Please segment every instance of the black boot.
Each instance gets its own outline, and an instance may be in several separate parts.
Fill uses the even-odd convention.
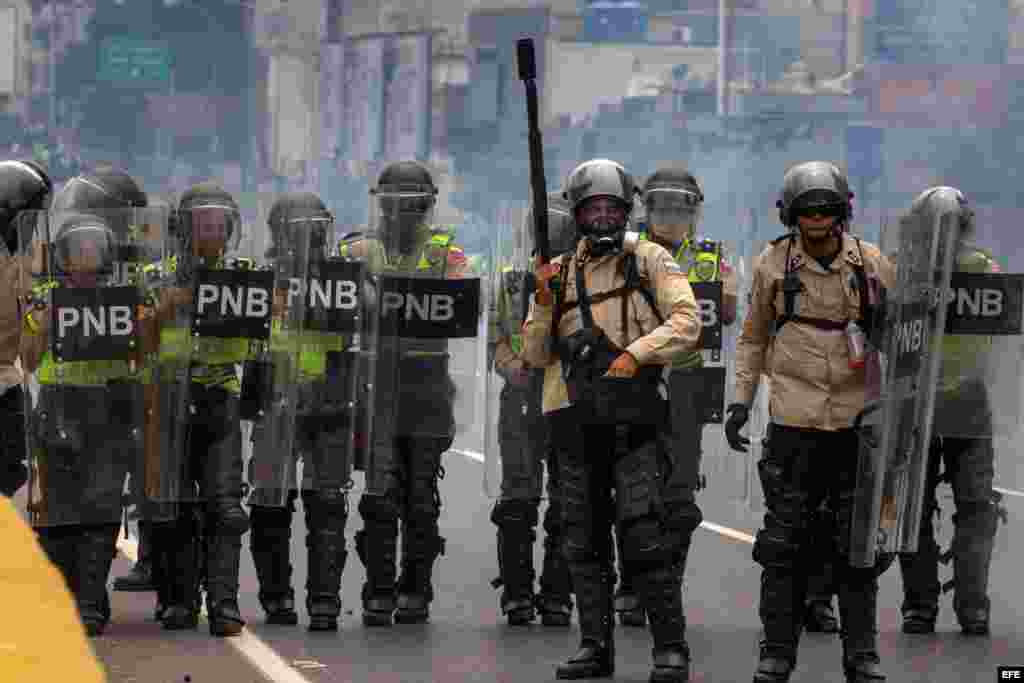
[[[880,669],[880,660],[877,648],[877,580],[873,569],[860,569],[846,568],[844,578],[839,585],[839,602],[842,623],[843,665],[847,683],[879,683],[887,679]]]
[[[309,631],[337,631],[341,607],[341,580],[347,557],[345,546],[344,530],[347,519],[347,510],[344,494],[341,490],[320,493],[304,492],[303,498],[307,530],[308,568],[306,588],[307,592],[306,605],[310,620]]]
[[[147,592],[155,590],[153,578],[152,547],[152,536],[151,523],[141,519],[138,524],[139,533],[138,552],[138,559],[129,573],[115,578],[113,585],[114,591],[131,592]]]
[[[207,542],[206,605],[211,635],[223,637],[239,635],[245,624],[238,607],[239,569],[242,542],[240,536],[232,534],[217,534],[210,537]]]
[[[164,612],[170,604],[170,585],[173,575],[171,568],[168,547],[173,547],[174,524],[171,522],[161,521],[151,523],[150,533],[151,549],[150,553],[152,569],[151,575],[156,595],[156,605],[154,611],[154,620],[158,622],[162,621]]]
[[[497,546],[499,577],[492,581],[493,588],[503,587],[500,603],[502,612],[507,618],[509,625],[526,625],[532,623],[536,617],[533,587],[535,579],[533,556],[533,546],[536,539],[535,527],[538,520],[536,501],[502,500],[497,503],[491,515],[491,521],[498,527]]]
[[[289,498],[287,505],[279,508],[275,507],[253,506],[250,512],[250,547],[260,586],[258,598],[267,616],[266,623],[278,625],[294,625],[298,623],[298,616],[295,609],[294,594],[291,583],[292,567],[290,561],[292,512],[293,498]]]
[[[573,583],[577,598],[581,636],[579,650],[566,662],[556,668],[556,679],[563,680],[598,678],[610,678],[614,675],[615,661],[612,615],[612,585],[609,574],[596,563],[577,566],[572,569]]]
[[[632,577],[624,561],[623,537],[624,538],[622,525],[617,525],[615,534],[619,573],[619,585],[614,598],[614,609],[621,625],[642,628],[646,626],[647,621],[641,597],[637,594]]]
[[[759,648],[759,662],[753,677],[754,683],[787,683],[796,665],[798,644],[802,626],[802,607],[805,603],[806,581],[790,567],[769,565],[763,568],[762,574],[759,611],[765,633]]]
[[[561,521],[557,518],[560,513],[556,508],[556,503],[551,502],[545,516],[544,526],[545,532],[543,565],[540,581],[540,591],[536,598],[536,604],[541,616],[541,621],[544,626],[566,627],[570,625],[573,607],[571,583],[568,566],[562,551]]]
[[[118,525],[93,525],[84,527],[79,542],[79,571],[77,600],[81,619],[89,636],[97,636],[102,634],[110,620],[111,612],[109,597],[106,584],[116,551],[116,541],[119,530]]]
[[[196,629],[198,625],[199,607],[200,560],[201,544],[200,531],[196,511],[188,508],[175,522],[157,527],[157,547],[166,553],[166,558],[162,565],[167,569],[167,583],[158,587],[166,601],[160,617],[164,629],[171,630]]]
[[[901,607],[902,617],[902,632],[910,634],[934,634],[939,610],[939,597],[941,589],[938,572],[940,557],[940,550],[934,538],[932,515],[928,514],[924,517],[918,545],[918,552],[913,554],[899,554],[899,562],[904,592],[904,600]]]
[[[433,567],[437,557],[444,553],[444,539],[439,536],[417,536],[406,522],[403,534],[402,571],[398,583],[398,595],[395,614],[395,622],[404,624],[425,623],[429,620],[429,606],[433,599],[432,577]]]
[[[642,602],[649,619],[654,646],[652,650],[654,665],[649,679],[650,683],[688,683],[690,654],[685,636],[686,625],[682,602],[681,572],[674,568],[665,568],[646,573],[637,577],[637,586],[640,590]]]
[[[396,605],[396,568],[397,522],[392,524],[383,523],[367,524],[366,528],[356,533],[355,540],[357,553],[366,570],[366,581],[362,588],[363,615],[362,619],[365,626],[391,626]]]
[[[998,527],[999,511],[998,498],[992,502],[963,504],[954,516],[954,535],[952,549],[954,576],[952,586],[955,590],[954,597],[954,610],[963,633],[972,636],[987,636],[991,632],[989,627],[991,604],[988,594],[989,576],[995,536]]]

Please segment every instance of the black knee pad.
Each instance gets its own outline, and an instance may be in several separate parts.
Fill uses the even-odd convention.
[[[240,537],[250,530],[250,520],[242,506],[240,500],[232,499],[217,500],[207,508],[207,522],[211,536],[233,536]]]
[[[490,519],[497,527],[510,526],[523,526],[534,529],[537,525],[539,518],[539,501],[531,500],[500,500],[495,505],[492,511]]]
[[[661,523],[652,517],[624,523],[622,530],[621,556],[620,561],[630,574],[636,575],[668,566],[673,566],[678,562],[679,548],[673,542],[673,535],[663,533]]]
[[[369,495],[365,494],[361,497],[358,508],[360,515],[367,524],[388,524],[395,523],[399,517],[399,508],[391,496]]]
[[[309,529],[326,527],[330,525],[332,521],[347,520],[348,510],[348,499],[345,491],[338,489],[326,489],[315,491],[303,491],[302,495],[306,521]]]
[[[1000,516],[997,504],[990,500],[961,502],[953,516],[953,522],[960,534],[965,534],[970,537],[978,539],[989,539],[994,537],[996,533]]]
[[[758,530],[752,554],[753,560],[763,567],[791,569],[797,565],[800,548],[798,540],[781,528],[770,528]]]

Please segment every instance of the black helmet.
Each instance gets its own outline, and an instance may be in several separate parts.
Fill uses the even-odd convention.
[[[553,192],[548,194],[547,200],[548,218],[548,236],[551,258],[570,251],[574,249],[579,237],[572,211],[568,201],[564,197],[562,192]],[[526,244],[535,244],[534,231],[533,207],[527,212],[525,228]]]
[[[46,201],[52,190],[52,183],[45,171],[34,162],[28,161],[7,160],[0,162],[0,239],[4,240],[12,253],[18,248],[16,231],[14,227],[14,219],[19,212],[25,210],[44,210]]]
[[[820,161],[800,163],[789,169],[784,176],[782,189],[777,205],[780,221],[789,228],[795,225],[798,211],[812,207],[834,207],[841,222],[848,222],[852,217],[852,199],[854,195],[849,189],[849,184],[844,174],[833,163]]]
[[[146,207],[148,203],[146,195],[131,176],[124,172],[109,166],[101,166],[88,173],[79,175],[69,180],[55,197],[52,208],[55,212],[66,211],[87,211],[91,209],[113,209]]]
[[[99,259],[95,273],[110,274],[114,263],[117,258],[117,249],[118,239],[108,220],[100,216],[81,212],[69,212],[60,215],[58,225],[53,238],[53,250],[52,263],[54,272],[60,275],[70,275],[69,256],[88,252],[88,247],[92,246]]]
[[[421,193],[437,196],[438,190],[433,182],[432,175],[427,167],[416,161],[402,161],[389,164],[383,169],[378,179],[377,186],[370,190],[371,194],[410,194]]]
[[[665,190],[686,191],[694,196],[694,203],[700,203],[704,201],[704,196],[697,179],[687,170],[680,166],[668,166],[657,170],[647,178],[642,190],[646,202],[648,193],[658,190]]]
[[[430,235],[430,226],[438,192],[428,169],[421,163],[414,161],[402,161],[388,164],[379,176],[377,185],[369,191],[376,200],[372,208],[370,229],[378,232],[386,250],[395,253],[410,254],[421,244],[425,244]]]
[[[317,195],[310,192],[293,192],[284,194],[275,201],[268,215],[267,223],[273,243],[267,253],[268,259],[276,256],[284,244],[297,240],[308,241],[307,245],[311,255],[315,252],[322,257],[327,244],[328,236],[332,232],[334,217]]]
[[[50,210],[56,214],[67,212],[86,212],[94,210],[103,210],[109,225],[119,235],[124,236],[128,234],[133,221],[131,209],[148,207],[147,196],[127,173],[107,165],[103,165],[69,180],[55,196]]]
[[[916,197],[911,206],[908,215],[904,220],[917,220],[927,235],[933,228],[950,231],[939,235],[940,245],[960,241],[973,235],[975,228],[975,214],[966,197],[959,189],[948,186],[936,186],[926,190]]]
[[[635,196],[639,191],[632,176],[618,163],[607,159],[594,159],[578,165],[568,177],[563,196],[570,203],[576,225],[581,234],[591,240],[594,253],[606,253],[621,248]],[[586,202],[597,197],[607,197],[615,200],[625,210],[625,218],[621,223],[609,224],[588,224],[582,220],[580,212]]]
[[[240,212],[238,206],[230,194],[216,183],[204,182],[192,186],[185,191],[179,201],[177,211],[171,214],[170,230],[176,236],[183,255],[187,260],[191,260],[194,222],[193,211],[206,209],[220,210],[225,213],[227,233],[224,237],[224,251],[228,250],[240,240],[241,226]],[[188,277],[188,270],[179,263],[179,272]]]
[[[643,189],[643,199],[649,230],[655,225],[696,225],[700,217],[704,196],[696,178],[684,168],[677,166],[660,168],[648,178]],[[663,239],[678,241],[684,239],[686,235],[672,234],[658,235]]]

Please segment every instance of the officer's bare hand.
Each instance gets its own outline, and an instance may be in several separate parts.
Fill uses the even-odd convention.
[[[547,306],[551,306],[553,302],[553,295],[551,287],[551,280],[558,276],[560,268],[556,265],[551,263],[542,263],[539,255],[535,263],[536,291],[536,300],[539,305]]]
[[[639,366],[635,358],[629,352],[624,352],[618,356],[608,369],[606,376],[628,378],[633,377],[637,371]]]

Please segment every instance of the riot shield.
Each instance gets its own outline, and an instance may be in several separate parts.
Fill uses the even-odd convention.
[[[532,219],[528,211],[503,205],[495,222],[496,229],[487,297],[489,305],[488,320],[489,335],[488,380],[483,426],[486,431],[485,492],[491,497],[544,498],[544,470],[542,463],[545,450],[545,425],[541,407],[545,369],[525,367],[522,358],[522,326],[527,316],[534,289],[530,253]]]
[[[947,308],[943,303],[949,283],[959,231],[959,207],[954,197],[940,190],[925,202],[920,196],[906,216],[897,224],[896,285],[886,292],[886,327],[881,349],[868,351],[865,365],[867,401],[855,424],[861,436],[849,555],[852,566],[874,567],[880,554],[916,551],[922,512],[935,395],[941,358],[942,333],[946,325]],[[869,294],[882,291],[869,281]]]
[[[248,469],[248,478],[251,489],[249,504],[255,506],[284,507],[296,476],[294,452],[303,360],[313,349],[306,349],[313,342],[307,333],[307,305],[310,292],[308,274],[310,237],[309,231],[294,231],[287,242],[278,245],[260,268],[273,273],[273,300],[270,339],[255,343],[256,357],[246,362],[243,367],[240,418],[252,422],[251,439],[252,453]]]
[[[352,469],[365,460],[366,445],[364,436],[368,431],[369,387],[362,375],[368,355],[374,350],[373,325],[367,324],[365,300],[367,267],[363,263],[331,258],[310,262],[306,304],[306,328],[300,348],[301,371],[299,376],[296,445],[302,459],[301,489],[316,491],[349,487]]]
[[[169,241],[173,262],[172,273],[155,293],[159,344],[158,383],[152,428],[154,448],[147,452],[146,483],[147,499],[162,504],[198,501],[205,458],[202,443],[223,443],[226,448],[240,447],[239,418],[243,407],[263,406],[268,415],[273,393],[260,393],[271,381],[273,373],[251,373],[243,389],[242,368],[260,368],[269,344],[275,300],[275,270],[255,267],[251,259],[239,258],[235,250],[242,228],[236,208],[206,205],[172,214],[172,236]],[[277,479],[277,471],[266,476]]]
[[[933,435],[946,438],[990,441],[995,455],[995,480],[1000,494],[1015,496],[1024,495],[1024,472],[1018,454],[1022,407],[1021,394],[1022,349],[1021,336],[1024,313],[1024,274],[1002,272],[993,256],[981,248],[962,243],[956,251],[950,286],[946,296],[947,315],[945,333],[941,345],[941,358],[933,424]]]
[[[706,479],[715,494],[735,502],[750,504],[755,502],[750,496],[760,494],[755,465],[761,445],[767,410],[759,410],[770,393],[767,378],[762,377],[755,402],[751,409],[747,432],[751,440],[750,453],[746,456],[733,452],[724,438],[724,408],[734,402],[736,346],[744,320],[754,262],[758,253],[754,244],[742,242],[724,242],[722,248],[728,270],[728,281],[708,287],[702,283],[693,283],[695,295],[701,307],[702,321],[702,342],[708,337],[704,329],[717,325],[718,347],[703,351],[703,372],[707,373],[709,390],[706,401],[714,413],[706,416],[708,425],[703,430],[701,467],[702,484]],[[726,292],[733,296],[735,303],[734,320],[728,325],[723,315]]]
[[[696,350],[686,354],[669,369],[666,376],[675,444],[674,452],[680,455],[679,467],[683,476],[692,488],[703,488],[720,460],[725,457],[722,428],[728,377],[733,353],[726,344],[727,334],[736,328],[736,304],[739,288],[736,244],[728,242],[697,239],[695,250],[682,251],[677,259],[687,272],[698,304],[702,327]]]
[[[449,255],[445,262],[433,263],[411,258],[412,267],[386,266],[374,268],[370,278],[374,295],[372,327],[373,351],[366,355],[365,375],[369,389],[367,399],[372,407],[364,434],[369,434],[369,448],[365,463],[366,491],[377,493],[393,489],[407,463],[426,460],[450,449],[479,459],[486,451],[483,422],[488,374],[486,370],[487,310],[482,277],[468,270],[458,257]]]
[[[163,257],[168,216],[165,209],[136,209],[65,211],[22,216],[22,227],[32,232],[26,262],[32,270],[31,317],[25,319],[31,349],[22,358],[39,390],[26,412],[30,476],[28,509],[33,526],[120,523],[126,477],[139,478],[146,447],[146,401],[152,378],[155,343],[148,324],[153,312],[146,290],[145,268]]]

